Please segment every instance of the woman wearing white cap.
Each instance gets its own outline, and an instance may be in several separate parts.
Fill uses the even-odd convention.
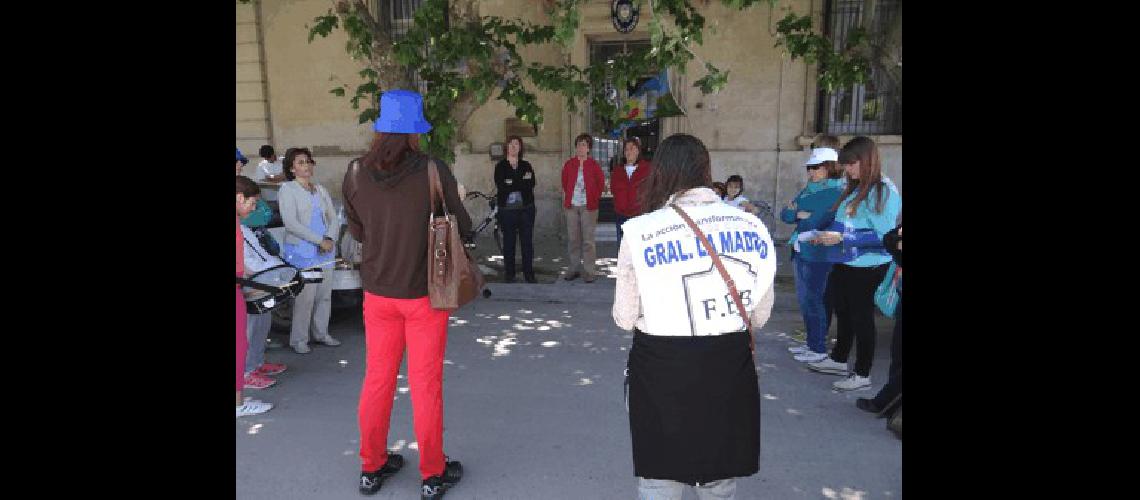
[[[839,248],[813,244],[809,241],[800,241],[799,236],[821,228],[823,223],[834,218],[833,207],[839,199],[844,186],[843,171],[837,166],[838,153],[834,148],[813,148],[805,164],[810,181],[780,214],[781,221],[797,225],[789,240],[794,268],[797,296],[806,331],[807,340],[806,345],[791,348],[798,362],[817,362],[827,358],[826,337],[830,325],[831,309],[824,298],[828,277],[835,262],[842,260],[842,253]]]

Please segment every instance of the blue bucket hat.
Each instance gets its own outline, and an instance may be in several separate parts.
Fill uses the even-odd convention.
[[[374,125],[375,132],[394,133],[427,133],[432,129],[432,125],[426,121],[423,115],[423,98],[418,92],[399,89],[384,92],[381,96],[380,103],[380,114]]]
[[[235,148],[236,150],[236,161],[239,161],[244,165],[248,164],[248,159],[240,152],[240,148]]]

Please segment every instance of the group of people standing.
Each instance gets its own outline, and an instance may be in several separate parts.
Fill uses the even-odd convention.
[[[570,281],[581,277],[587,284],[595,281],[597,276],[595,231],[602,194],[606,191],[606,178],[598,162],[588,155],[594,140],[589,134],[582,134],[575,138],[575,155],[564,163],[561,172],[562,206],[567,228],[567,243],[568,264],[564,279]],[[535,175],[533,167],[524,159],[525,145],[520,137],[512,135],[507,140],[505,157],[495,164],[494,176],[499,210],[497,216],[503,235],[504,281],[510,283],[516,280],[516,241],[521,242],[522,270],[527,283],[537,283],[533,267],[534,251],[533,234],[536,212],[534,201]],[[642,147],[638,138],[627,138],[623,146],[623,153],[610,176],[610,190],[614,198],[615,223],[619,244],[622,236],[622,223],[641,213],[637,199],[637,187],[652,171],[651,163],[642,156]]]
[[[735,498],[736,478],[754,474],[759,468],[759,397],[752,336],[771,316],[777,253],[768,229],[760,219],[712,190],[710,152],[697,137],[677,133],[663,140],[652,163],[645,161],[636,138],[625,141],[621,167],[610,174],[620,235],[613,319],[621,329],[635,332],[627,363],[628,403],[634,467],[640,498],[680,498],[686,484],[695,488],[701,498]],[[433,128],[423,117],[423,97],[414,91],[392,90],[382,93],[374,140],[366,154],[350,163],[341,186],[349,232],[362,244],[361,279],[364,290],[365,372],[359,403],[361,494],[375,494],[406,462],[386,447],[397,377],[406,350],[423,500],[439,499],[463,477],[463,465],[444,454],[442,380],[449,311],[432,307],[428,295],[428,228],[424,217],[448,207],[462,237],[471,234],[471,220],[460,201],[458,184],[447,164],[420,151],[419,137]],[[813,180],[790,207],[797,231],[792,244],[801,296],[811,317],[808,353],[822,354],[828,303],[838,312],[841,339],[829,362],[845,364],[852,341],[857,343],[858,362],[850,386],[866,379],[874,337],[866,341],[871,302],[868,286],[883,278],[886,254],[872,250],[871,238],[881,240],[902,207],[896,188],[881,176],[877,151],[868,138],[855,138],[838,152],[813,149],[808,169]],[[576,154],[563,165],[561,180],[572,258],[565,279],[595,280],[593,230],[606,178],[589,154],[592,138],[585,133],[575,139]],[[514,238],[522,238],[523,276],[533,283],[534,170],[526,160],[521,138],[509,137],[506,157],[495,165],[507,280],[515,278]],[[312,154],[302,149],[286,157],[285,175],[307,180],[279,197],[295,199],[283,252],[286,263],[311,266],[330,250],[323,189],[311,182]],[[238,276],[264,265],[241,256],[265,250],[238,226]],[[257,184],[238,176],[238,217],[247,216],[257,204]],[[238,405],[241,416],[244,310],[239,288]],[[426,192],[432,170],[438,173],[444,197],[434,207]],[[841,181],[830,162],[843,166],[847,181]],[[825,280],[838,298],[826,301]],[[317,327],[315,339],[332,339]],[[800,241],[797,235],[811,231],[812,237]]]
[[[806,344],[789,348],[796,360],[807,364],[808,368],[817,372],[845,376],[832,384],[835,389],[845,391],[868,388],[871,384],[870,375],[876,340],[874,293],[886,276],[893,255],[897,252],[896,262],[901,265],[901,242],[893,246],[888,235],[901,235],[901,195],[892,181],[883,175],[879,151],[873,140],[864,136],[855,137],[840,148],[838,138],[820,135],[813,143],[810,155],[805,164],[809,178],[807,185],[780,213],[781,221],[797,226],[789,239],[790,255],[794,264],[797,295],[806,330]],[[837,337],[835,347],[828,353],[826,340],[833,312],[837,319]],[[901,374],[901,348],[896,355],[900,370],[892,370],[892,380]],[[855,350],[855,365],[849,370],[848,359],[853,346]],[[901,320],[897,320],[895,336],[901,337]],[[860,408],[869,407],[867,403],[860,403]]]
[[[253,179],[239,174],[248,160],[237,150],[237,211],[239,218],[238,250],[241,261],[239,276],[247,278],[284,266],[304,270],[332,270],[335,256],[334,242],[339,227],[329,192],[314,179],[315,162],[308,148],[289,148],[278,164],[272,146],[264,145],[259,152],[263,159],[257,168],[257,176],[262,183],[279,184],[279,190],[263,189]],[[310,341],[336,347],[342,343],[328,333],[331,308],[331,283],[327,280],[307,283],[293,300],[290,330],[290,347],[299,354],[311,353]],[[271,312],[246,314],[243,335],[239,335],[239,394],[244,389],[265,389],[276,384],[274,377],[288,369],[284,364],[266,362],[264,356],[268,335],[272,325]],[[283,241],[277,242],[267,229],[275,214],[268,201],[276,201],[285,230]],[[273,405],[252,400],[243,402],[239,395],[237,416],[262,413]],[[260,292],[247,288],[240,308],[244,315],[244,301]]]

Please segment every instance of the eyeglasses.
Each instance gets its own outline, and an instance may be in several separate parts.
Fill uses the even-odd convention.
[[[302,164],[314,165],[318,164],[314,161],[302,159],[298,159],[293,162],[296,164]]]
[[[823,164],[821,163],[822,164],[810,165],[806,165],[805,167],[807,171],[815,170],[821,168],[822,168]]]

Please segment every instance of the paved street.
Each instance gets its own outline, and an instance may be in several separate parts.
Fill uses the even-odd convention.
[[[466,306],[451,318],[445,368],[445,453],[465,464],[465,478],[446,495],[448,499],[636,499],[627,415],[622,404],[622,373],[631,336],[616,328],[610,315],[614,279],[605,277],[592,284],[558,281],[552,284],[490,284],[495,295]],[[808,371],[786,352],[794,332],[802,327],[792,285],[780,279],[774,316],[757,337],[757,363],[761,392],[761,472],[739,482],[739,499],[860,499],[901,498],[901,443],[885,427],[885,421],[856,409],[854,399],[873,395],[887,378],[891,320],[880,318],[872,389],[838,394],[829,385],[840,378]],[[364,367],[364,334],[360,317],[338,317],[331,325],[332,334],[345,343],[336,349],[314,344],[313,353],[302,356],[281,348],[267,350],[267,360],[289,364],[274,388],[246,393],[277,405],[267,414],[239,419],[236,424],[237,499],[361,499],[357,489],[359,468],[356,408]],[[408,462],[404,470],[386,483],[376,499],[418,499],[418,460],[406,377],[400,377],[389,438],[390,449],[403,453]],[[276,332],[270,338],[285,342]]]

